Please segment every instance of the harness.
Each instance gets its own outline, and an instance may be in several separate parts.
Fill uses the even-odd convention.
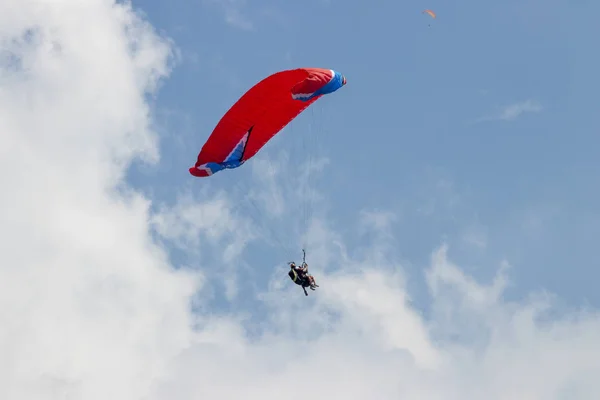
[[[302,279],[294,269],[290,269],[289,273],[288,271],[288,275],[292,280],[293,282],[301,286],[307,285],[308,283],[308,278],[306,278]]]
[[[307,289],[305,288],[310,286],[310,279],[308,275],[303,278],[301,278],[295,268],[291,267],[288,273],[288,275],[293,282],[302,287],[306,296],[308,296],[308,294],[306,290]],[[303,250],[303,260],[302,265],[303,267],[307,266],[305,261],[306,255],[304,249]],[[289,262],[290,266],[295,264],[293,262]]]

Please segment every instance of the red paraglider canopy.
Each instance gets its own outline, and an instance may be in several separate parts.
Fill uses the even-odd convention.
[[[205,167],[211,163],[221,164],[232,158],[233,153],[239,154],[238,161],[242,163],[252,157],[275,135],[304,110],[324,94],[331,93],[346,83],[346,79],[339,73],[330,69],[310,68],[302,68],[277,72],[262,80],[246,92],[223,116],[202,148],[194,167],[189,169],[191,174],[198,177],[208,176],[222,168]]]

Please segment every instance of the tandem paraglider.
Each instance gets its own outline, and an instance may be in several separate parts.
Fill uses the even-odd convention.
[[[312,104],[325,95],[335,92],[347,83],[345,76],[335,70],[319,68],[299,68],[276,72],[257,83],[241,96],[222,117],[200,150],[195,165],[189,169],[189,174],[199,178],[209,177],[222,170],[238,168],[258,153],[269,141]],[[303,288],[307,296],[306,288],[313,290],[318,287],[313,277],[309,274],[305,250],[302,263],[299,267],[293,262],[287,263],[291,266],[288,274],[292,281]],[[304,210],[305,224],[308,219],[308,210]],[[279,241],[278,235],[274,234],[274,240]]]

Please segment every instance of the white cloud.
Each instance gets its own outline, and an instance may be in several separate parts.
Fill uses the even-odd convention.
[[[248,16],[244,14],[243,10],[244,10],[246,4],[246,0],[204,0],[209,3],[216,4],[221,7],[225,15],[225,21],[230,25],[236,28],[244,30],[251,30],[255,27],[252,22]]]
[[[542,106],[538,103],[531,100],[526,101],[506,106],[498,117],[499,119],[508,120],[513,120],[525,113],[536,113],[542,111]]]
[[[391,225],[398,220],[397,215],[389,211],[371,211],[363,210],[361,213],[361,223],[366,227],[373,228],[378,231],[388,231],[391,229]]]
[[[505,106],[500,110],[494,114],[477,119],[475,122],[493,121],[495,120],[512,121],[516,119],[522,115],[528,113],[537,113],[542,111],[543,109],[542,105],[538,102],[530,99],[522,102],[520,102]]]
[[[483,226],[477,224],[468,227],[462,234],[462,240],[466,243],[481,249],[486,249],[488,241],[487,234]]]
[[[0,2],[0,41],[2,45],[0,72],[0,157],[2,192],[0,199],[0,231],[2,246],[0,272],[0,399],[116,398],[141,398],[153,380],[165,373],[168,357],[179,352],[190,340],[192,317],[186,309],[191,294],[199,287],[201,277],[171,270],[163,251],[148,236],[148,201],[121,185],[125,169],[134,157],[156,159],[156,137],[150,130],[149,108],[144,98],[169,71],[170,46],[126,6],[98,0],[45,2],[21,0]]]
[[[180,196],[173,206],[164,206],[150,218],[150,222],[153,229],[171,245],[185,251],[193,261],[189,267],[197,268],[201,266],[218,265],[218,268],[207,268],[211,273],[206,273],[208,280],[220,279],[225,287],[227,300],[233,301],[239,293],[239,286],[238,271],[241,267],[241,255],[247,244],[253,241],[259,236],[251,220],[235,213],[235,206],[224,192],[209,194],[205,191],[202,196],[204,202],[198,203],[188,194]],[[216,257],[212,254],[208,257],[205,253],[213,253],[213,249],[218,249]]]
[[[427,276],[433,303],[432,315],[423,315],[412,303],[402,266],[385,260],[397,259],[394,246],[376,246],[379,235],[359,249],[347,251],[343,235],[332,230],[326,219],[312,220],[309,237],[314,249],[310,263],[322,288],[307,298],[289,282],[283,287],[272,284],[262,296],[268,320],[234,311],[227,315],[200,303],[200,313],[191,314],[189,306],[202,286],[204,265],[198,273],[172,269],[162,248],[151,239],[152,226],[170,239],[214,237],[219,245],[236,243],[237,238],[222,222],[237,223],[227,203],[218,196],[204,204],[195,204],[185,197],[153,217],[149,212],[151,201],[132,191],[122,179],[128,164],[136,157],[157,159],[156,143],[145,96],[168,71],[169,44],[155,35],[128,7],[101,0],[51,2],[17,0],[0,2],[0,40],[3,46],[0,69],[0,161],[3,190],[0,202],[0,340],[0,398],[9,400],[66,399],[90,400],[241,399],[366,399],[600,399],[599,318],[595,312],[553,316],[551,298],[535,296],[518,304],[503,299],[508,277],[503,268],[491,284],[482,285],[449,261],[445,247],[434,253]],[[373,230],[389,227],[386,218],[371,218]],[[251,336],[245,330],[259,324],[262,330]]]
[[[204,3],[221,9],[226,23],[230,26],[234,28],[246,31],[252,31],[257,27],[266,23],[271,24],[276,23],[280,28],[286,28],[289,24],[287,17],[280,9],[267,2],[255,1],[249,2],[246,0],[204,0]]]
[[[504,267],[491,285],[482,285],[466,275],[448,260],[445,245],[434,253],[428,275],[435,308],[432,318],[425,318],[411,306],[406,283],[393,266],[386,270],[368,267],[369,259],[361,260],[363,270],[341,271],[319,278],[321,287],[312,301],[285,288],[265,294],[271,318],[265,334],[250,341],[235,323],[222,321],[210,328],[215,333],[184,355],[173,371],[175,379],[161,388],[154,400],[169,395],[179,399],[210,398],[231,399],[240,397],[273,399],[280,398],[301,399],[308,391],[314,399],[344,398],[349,399],[379,398],[386,399],[471,399],[488,398],[502,400],[517,399],[595,399],[600,393],[600,386],[593,377],[600,371],[598,358],[600,318],[597,314],[569,315],[549,320],[544,313],[551,305],[549,299],[533,297],[520,303],[503,302],[502,296],[506,283]],[[297,390],[305,384],[309,387],[305,390]]]
[[[201,246],[201,240],[206,239],[212,246],[224,247],[223,260],[228,263],[240,256],[246,244],[255,238],[253,232],[250,221],[238,216],[233,213],[233,205],[226,194],[221,191],[212,196],[202,196],[206,200],[201,203],[194,201],[189,194],[180,197],[175,205],[171,207],[163,206],[161,210],[152,216],[152,223],[155,230],[163,237],[175,245],[183,248],[188,252],[197,253]]]

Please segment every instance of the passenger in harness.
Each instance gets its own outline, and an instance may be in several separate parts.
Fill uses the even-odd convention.
[[[293,282],[302,287],[306,296],[308,294],[305,287],[310,287],[310,289],[314,291],[316,287],[320,287],[316,283],[314,277],[308,273],[308,266],[305,260],[305,253],[303,249],[304,255],[302,264],[299,268],[293,261],[288,263],[290,266],[290,270],[288,273]]]

